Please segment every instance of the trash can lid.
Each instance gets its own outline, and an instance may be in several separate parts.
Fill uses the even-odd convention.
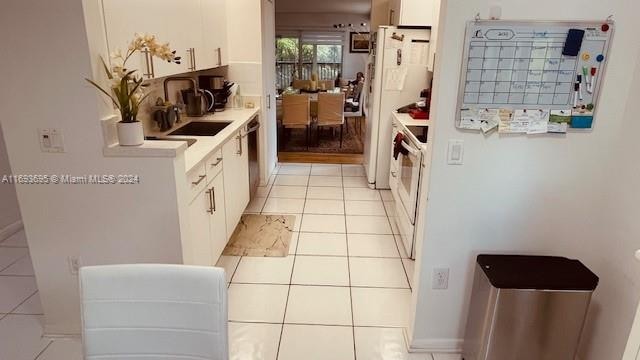
[[[493,286],[497,288],[506,289],[562,290],[593,291],[598,284],[599,278],[578,260],[574,260],[563,257],[514,255],[492,255],[482,254],[477,257],[477,262]]]

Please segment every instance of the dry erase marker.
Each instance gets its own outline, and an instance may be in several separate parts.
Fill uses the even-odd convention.
[[[578,89],[579,99],[582,100],[583,100],[583,92],[582,79],[582,75],[578,74],[576,80],[576,81],[578,85]]]
[[[574,102],[573,107],[576,108],[578,107],[578,103],[579,89],[580,84],[577,81],[574,85]]]
[[[590,89],[589,91],[590,85],[590,78],[588,74],[588,70],[589,70],[587,67],[583,66],[582,69],[582,78],[584,79],[586,86],[586,91],[590,93]]]
[[[593,91],[593,87],[595,82],[595,78],[597,70],[595,67],[592,67],[590,71],[590,78],[591,78],[589,86],[589,92],[592,93]]]

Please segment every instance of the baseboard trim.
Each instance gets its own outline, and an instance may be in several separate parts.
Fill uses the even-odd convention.
[[[412,341],[409,347],[409,352],[418,352],[441,353],[461,353],[462,349],[463,339],[416,339]]]
[[[4,228],[0,229],[0,242],[1,242],[7,239],[16,233],[23,229],[23,224],[21,220],[19,220],[15,222],[4,227]]]

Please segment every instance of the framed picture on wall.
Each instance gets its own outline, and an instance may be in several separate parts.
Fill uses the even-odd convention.
[[[352,53],[369,53],[370,36],[370,32],[350,32],[350,46],[349,51]]]

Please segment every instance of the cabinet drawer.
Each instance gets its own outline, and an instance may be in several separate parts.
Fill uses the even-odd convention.
[[[190,191],[190,200],[192,200],[206,187],[207,183],[207,176],[205,168],[205,164],[201,164],[197,166],[187,174],[187,181]]]
[[[220,149],[215,152],[205,161],[206,171],[207,175],[209,179],[213,179],[215,176],[219,174],[223,167],[223,160],[222,149]]]

